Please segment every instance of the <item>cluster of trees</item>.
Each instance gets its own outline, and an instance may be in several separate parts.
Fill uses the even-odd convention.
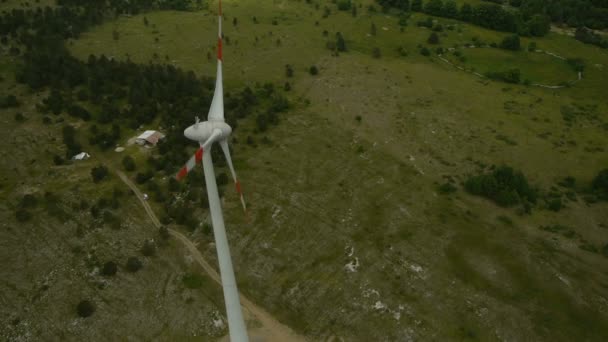
[[[523,15],[517,11],[506,9],[498,4],[490,3],[483,3],[475,6],[465,3],[459,8],[454,0],[429,0],[424,2],[421,0],[412,0],[411,2],[406,0],[375,0],[383,6],[383,8],[392,7],[405,11],[412,11],[423,12],[431,15],[457,19],[468,22],[487,28],[500,31],[517,33],[521,35],[530,36],[542,36],[547,34],[550,28],[550,20],[544,13],[534,13],[530,15]]]
[[[537,195],[537,191],[531,187],[523,173],[507,166],[501,166],[494,169],[491,173],[468,177],[465,183],[465,188],[469,193],[485,197],[493,201],[500,206],[509,207],[519,204],[524,204],[528,212],[531,208],[530,203],[536,203]]]
[[[501,81],[508,83],[512,83],[517,84],[521,82],[521,73],[518,68],[514,68],[504,71],[490,71],[484,74],[490,79]]]
[[[552,22],[560,24],[565,24],[571,27],[577,27],[586,26],[595,29],[603,29],[608,28],[608,1],[604,0],[554,0],[550,1],[542,0],[510,0],[509,4],[514,7],[518,7],[521,15],[525,18],[540,14],[548,16]]]
[[[135,0],[126,4],[122,1],[89,1],[60,0],[56,8],[5,13],[0,18],[0,33],[17,40],[25,46],[26,50],[22,57],[23,62],[16,74],[16,80],[36,90],[48,87],[52,90],[39,108],[42,112],[56,115],[63,113],[82,120],[94,122],[86,132],[90,143],[104,149],[112,147],[121,136],[120,127],[127,126],[134,129],[154,121],[166,128],[166,137],[158,145],[158,157],[137,175],[137,181],[143,184],[150,183],[151,190],[157,199],[169,198],[165,194],[183,190],[171,184],[159,187],[152,179],[157,171],[173,177],[176,167],[189,158],[191,152],[186,148],[192,144],[183,136],[182,129],[193,122],[195,115],[206,115],[200,112],[210,106],[214,83],[210,78],[199,78],[192,72],[186,72],[171,65],[150,64],[138,65],[128,60],[119,61],[102,56],[90,56],[85,63],[71,56],[65,46],[65,39],[74,38],[90,26],[100,23],[106,16],[118,13],[132,13],[165,4],[181,9],[177,4],[191,3],[187,1],[157,1]],[[225,92],[226,122],[236,129],[238,120],[257,113],[258,130],[262,131],[262,126],[279,123],[279,115],[289,108],[289,101],[270,84],[256,85],[237,92]],[[63,140],[67,148],[66,157],[69,158],[82,151],[75,129],[68,125],[63,128]],[[177,211],[167,202],[167,216],[179,223],[197,226],[187,205],[172,206],[186,209]],[[111,214],[94,205],[91,209],[97,217],[107,217],[112,222]],[[204,194],[203,181],[199,178],[191,188],[192,193]],[[102,179],[102,169],[95,169],[91,176],[97,181]],[[55,164],[62,164],[64,159],[56,155]],[[125,168],[131,169],[135,164],[125,161]],[[195,196],[188,201],[202,201],[203,197]],[[197,174],[189,178],[196,180]],[[51,122],[46,115],[45,122]]]
[[[608,39],[603,37],[589,29],[582,27],[578,27],[575,33],[575,39],[576,39],[584,43],[589,44],[595,45],[604,48],[608,48]]]

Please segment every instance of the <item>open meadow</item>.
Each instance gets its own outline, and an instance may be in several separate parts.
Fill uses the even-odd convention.
[[[519,52],[490,47],[508,35],[451,19],[430,18],[443,26],[437,45],[427,43],[432,30],[416,24],[429,16],[415,12],[404,25],[397,12],[368,11],[373,1],[357,1],[357,15],[339,10],[332,1],[258,0],[225,0],[224,5],[224,92],[233,93],[268,82],[291,102],[289,111],[280,114],[278,123],[261,130],[254,114],[240,120],[230,148],[249,208],[245,216],[233,188],[222,189],[228,236],[240,292],[308,340],[490,340],[602,341],[608,336],[608,203],[587,200],[594,177],[608,166],[608,51],[553,32],[544,37],[523,38]],[[0,61],[3,82],[23,99],[23,107],[3,113],[4,147],[0,213],[16,223],[12,211],[27,186],[63,193],[68,203],[72,193],[85,192],[93,197],[110,197],[120,182],[115,177],[101,185],[91,183],[89,169],[101,162],[118,169],[125,153],[132,156],[140,170],[151,167],[145,161],[157,151],[126,144],[141,129],[158,129],[159,120],[135,129],[124,127],[119,145],[128,147],[125,152],[101,151],[85,142],[94,157],[82,163],[55,167],[49,155],[62,152],[60,122],[44,132],[34,105],[46,95],[13,83],[14,61],[4,55]],[[146,260],[142,282],[125,277],[128,287],[104,297],[97,278],[89,276],[88,296],[97,293],[111,310],[98,309],[104,320],[87,327],[97,332],[104,329],[101,323],[113,322],[112,314],[129,316],[117,330],[127,335],[129,324],[142,324],[136,335],[143,339],[218,338],[227,332],[224,326],[212,325],[224,311],[220,288],[202,275],[202,285],[192,286],[184,275],[202,274],[176,242]],[[93,55],[144,64],[170,64],[205,77],[215,76],[216,2],[209,2],[207,7],[190,11],[155,11],[111,19],[64,43],[72,55],[85,62]],[[145,216],[126,189],[116,213],[125,217],[127,228],[99,234],[93,226],[83,240],[65,232],[66,249],[92,245],[91,239],[113,237],[95,252],[122,260],[135,253],[141,242],[157,233],[146,228]],[[470,194],[464,187],[469,177],[490,172],[503,164],[522,172],[539,196],[532,208],[500,206],[488,199]],[[186,227],[169,223],[195,241],[200,252],[215,265],[216,254],[208,225]],[[88,336],[83,330],[61,334],[72,323],[63,304],[57,304],[55,325],[43,326],[57,339]],[[32,248],[41,248],[33,233],[2,232],[3,258],[10,258],[20,240],[32,241]],[[521,83],[513,84],[488,79],[484,74],[515,68],[521,71]],[[27,225],[53,241],[53,230],[40,218]],[[92,123],[65,116],[83,136]],[[580,81],[577,72],[566,59],[582,58],[585,65]],[[64,258],[68,264],[92,255],[77,250]],[[338,31],[345,38],[346,52],[334,50]],[[75,232],[89,220],[79,217],[68,228]],[[16,110],[27,112],[25,123],[14,123]],[[13,266],[5,275],[16,273],[24,261],[10,259]],[[198,209],[199,221],[209,222],[207,209]],[[128,293],[139,293],[156,299],[128,299]],[[163,201],[150,202],[155,211],[163,211]],[[50,306],[62,297],[41,296]],[[20,289],[4,285],[15,293],[26,293],[35,287]],[[93,338],[122,337],[92,332]],[[563,186],[566,176],[576,180],[573,186]],[[23,333],[17,321],[12,337]],[[564,86],[550,90],[533,84]],[[557,197],[561,201],[558,210],[550,205]],[[427,57],[419,53],[424,46],[432,52]],[[159,184],[168,183],[167,177],[154,177]],[[191,115],[207,116],[207,107]],[[116,312],[119,303],[133,309]],[[15,319],[11,313],[3,313],[2,319]],[[94,272],[80,264],[80,272]],[[218,173],[227,171],[220,161]],[[51,222],[58,228],[61,216]],[[39,258],[28,252],[27,260]],[[537,48],[528,52],[532,40]],[[41,262],[37,269],[51,267]]]

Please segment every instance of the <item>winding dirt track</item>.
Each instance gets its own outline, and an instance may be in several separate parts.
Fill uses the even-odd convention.
[[[241,303],[244,308],[244,316],[247,321],[258,320],[262,327],[247,330],[251,341],[278,341],[282,342],[291,341],[306,341],[306,339],[296,334],[292,329],[278,321],[262,308],[258,306],[246,298],[243,294],[239,294]],[[194,243],[181,233],[169,227],[169,231],[172,236],[181,242],[192,255],[194,259],[215,282],[221,285],[221,278],[214,268],[206,261]],[[120,179],[132,190],[137,197],[155,226],[160,229],[161,224],[141,192],[131,180],[122,171],[114,170]],[[228,335],[221,339],[228,342]]]

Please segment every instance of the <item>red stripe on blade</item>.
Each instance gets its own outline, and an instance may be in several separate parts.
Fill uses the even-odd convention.
[[[188,171],[186,167],[183,167],[178,173],[176,176],[176,178],[178,181],[182,179],[187,175]]]
[[[237,193],[242,195],[242,192],[240,182],[237,180],[235,184],[236,189]]]
[[[195,160],[197,164],[200,163],[201,163],[203,155],[203,148],[200,148],[196,151],[195,156]]]
[[[221,37],[219,38],[218,39],[218,47],[217,56],[218,60],[222,61],[222,41]]]

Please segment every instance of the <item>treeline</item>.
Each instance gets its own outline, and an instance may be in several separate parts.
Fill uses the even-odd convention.
[[[517,33],[523,36],[543,36],[547,34],[550,28],[550,20],[545,14],[536,14],[526,17],[521,15],[518,11],[505,8],[497,4],[491,3],[485,3],[477,5],[472,5],[465,3],[459,8],[454,0],[430,0],[426,1],[418,0],[376,0],[384,9],[393,7],[403,11],[409,11],[422,12],[431,15],[462,20],[483,27],[499,31]]]
[[[517,33],[524,36],[543,36],[547,34],[550,28],[550,23],[566,24],[572,27],[587,27],[595,29],[603,29],[608,27],[608,0],[555,0],[550,2],[541,0],[491,0],[484,4],[472,5],[465,3],[459,8],[454,0],[375,0],[385,9],[394,8],[404,11],[424,12],[431,15],[457,19],[468,22],[487,28],[500,31]]]

